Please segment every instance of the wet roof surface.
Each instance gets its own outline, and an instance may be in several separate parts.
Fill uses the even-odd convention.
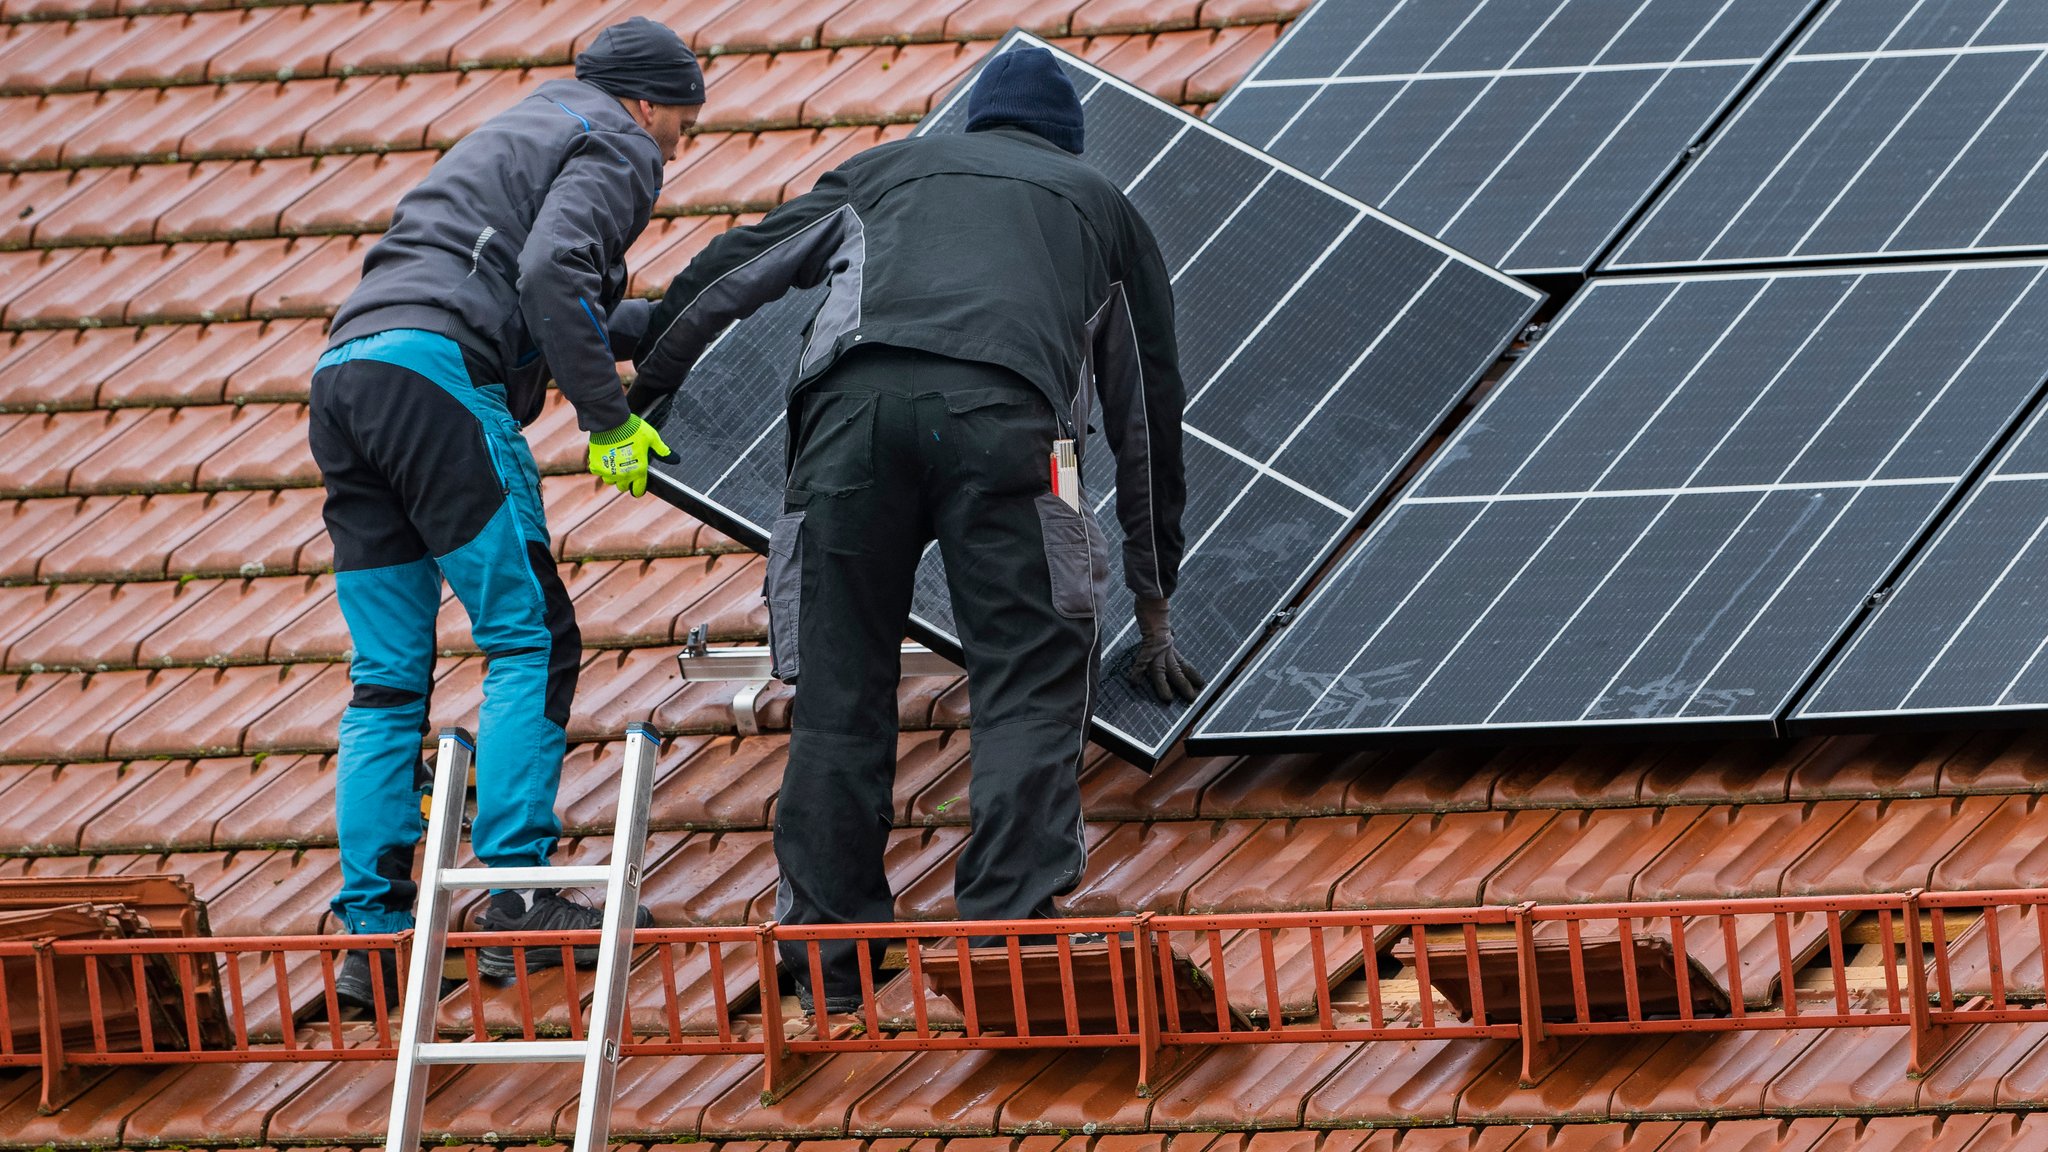
[[[635,291],[654,292],[717,232],[772,207],[857,150],[899,135],[1006,30],[1019,24],[1190,108],[1211,103],[1254,63],[1306,0],[626,0],[379,0],[272,7],[5,0],[0,12],[0,846],[0,875],[184,874],[207,902],[215,933],[322,932],[335,876],[332,758],[348,655],[304,432],[307,370],[389,207],[449,143],[565,64],[598,27],[634,12],[671,22],[706,56],[711,99],[633,256]],[[1168,760],[1152,775],[1102,755],[1083,778],[1094,849],[1072,910],[1249,911],[2048,885],[2038,792],[2048,780],[2048,740],[2021,732]],[[2048,1025],[1976,1036],[1924,1081],[1905,1078],[1903,1033],[1790,1031],[1581,1043],[1535,1088],[1521,1088],[1503,1041],[1260,1047],[1211,1051],[1154,1100],[1133,1097],[1130,1053],[847,1055],[824,1061],[787,1098],[763,1108],[754,1057],[634,1058],[623,1068],[613,1131],[671,1138],[810,1138],[792,1152],[899,1152],[914,1131],[930,1152],[1142,1152],[1166,1137],[995,1136],[999,1133],[1200,1129],[1170,1138],[1174,1152],[1429,1152],[1433,1150],[2048,1148],[2039,1118],[1884,1114],[2014,1108],[2048,1092]],[[768,833],[786,745],[787,691],[763,693],[760,736],[737,734],[729,685],[682,683],[672,653],[695,624],[719,641],[763,638],[759,559],[657,500],[627,501],[581,472],[582,440],[558,396],[532,430],[555,544],[587,645],[560,802],[572,839],[608,831],[619,740],[628,721],[651,719],[671,738],[656,781],[648,893],[661,923],[744,923],[765,917],[775,877]],[[54,1116],[36,1116],[33,1077],[0,1077],[0,1143],[361,1143],[380,1136],[389,1068],[301,1063],[113,1072]],[[967,692],[957,678],[907,679],[891,867],[903,918],[945,917],[967,814]],[[551,1138],[573,1126],[574,1079],[562,1068],[480,1067],[437,1075],[426,1126],[452,1138]],[[437,720],[474,716],[482,663],[452,602],[442,618]],[[1401,1133],[1303,1130],[1410,1123],[1452,1126]]]

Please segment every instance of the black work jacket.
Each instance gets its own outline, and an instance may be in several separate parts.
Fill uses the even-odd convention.
[[[794,289],[828,285],[788,385],[792,396],[853,347],[868,343],[910,348],[1011,369],[1042,391],[1072,437],[1099,394],[1106,435],[1116,459],[1118,518],[1124,529],[1126,582],[1141,596],[1170,595],[1183,551],[1181,516],[1186,499],[1180,436],[1185,390],[1179,373],[1170,280],[1152,233],[1120,189],[1080,159],[1020,128],[912,138],[868,149],[820,178],[814,190],[781,206],[756,225],[729,230],[713,240],[669,286],[637,349],[635,399],[648,400],[681,387],[696,359],[726,326]]]

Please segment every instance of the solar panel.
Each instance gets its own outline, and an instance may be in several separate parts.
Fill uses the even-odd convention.
[[[1903,556],[2034,398],[2048,360],[2048,287],[2041,263],[1998,263],[1605,280],[1590,285],[1198,725],[1189,746],[1205,751],[1376,734],[1707,727],[1766,734]]]
[[[1186,381],[1187,553],[1174,603],[1176,639],[1216,688],[1279,609],[1288,602],[1533,313],[1541,294],[1341,195],[1077,58],[1060,54],[1084,101],[1089,161],[1119,182],[1153,228],[1174,278],[1177,330]],[[780,507],[784,480],[784,399],[806,323],[820,300],[817,290],[785,298],[729,330],[692,371],[685,391],[658,420],[679,462],[658,467],[654,490],[758,548]],[[1192,711],[1138,695],[1122,678],[1136,641],[1119,549],[1114,548],[1096,736],[1126,755],[1150,762],[1178,737]],[[958,651],[936,548],[926,555],[914,603],[913,634],[943,651]],[[1084,450],[1083,488],[1099,516],[1113,501],[1111,455],[1099,431]],[[918,131],[960,131],[969,76]],[[999,49],[1043,42],[1015,33]]]
[[[2048,241],[2048,6],[2037,0],[1836,0],[1767,75],[1621,246],[1606,267],[1628,269],[2041,250]]]
[[[1810,12],[1818,0],[1319,0],[1210,115],[1216,125],[1487,262],[1521,276],[1584,272]]]
[[[1977,483],[1870,616],[1793,714],[1794,728],[1806,730],[1869,726],[1873,720],[2007,716],[2018,721],[2048,709],[2048,532],[2048,406],[2039,407],[2019,437]],[[2036,362],[2036,375],[2048,375],[2048,348]]]

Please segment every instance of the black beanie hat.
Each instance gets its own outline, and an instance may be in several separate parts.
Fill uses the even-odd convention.
[[[1025,47],[1004,52],[990,60],[978,76],[969,95],[967,131],[972,132],[1005,125],[1021,127],[1076,155],[1083,151],[1084,126],[1082,105],[1068,76],[1051,52],[1041,47]]]
[[[661,105],[702,105],[705,99],[703,75],[693,52],[671,28],[638,15],[604,28],[585,50],[575,56],[575,76],[620,99],[643,99]]]

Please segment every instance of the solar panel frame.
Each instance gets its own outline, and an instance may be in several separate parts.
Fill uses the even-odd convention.
[[[1646,54],[1670,58],[1475,68],[1431,69],[1435,54],[1414,71],[1347,74],[1359,53],[1406,11],[1413,0],[1373,0],[1386,11],[1336,67],[1285,76],[1291,56],[1335,52],[1320,44],[1308,45],[1337,14],[1349,15],[1358,0],[1321,0],[1293,22],[1276,43],[1208,116],[1227,131],[1250,131],[1246,104],[1279,89],[1314,88],[1278,131],[1248,140],[1315,173],[1305,154],[1283,143],[1300,118],[1334,86],[1400,85],[1386,105],[1358,113],[1372,119],[1318,176],[1366,199],[1519,277],[1582,277],[1594,267],[1684,161],[1688,152],[1722,119],[1823,0],[1776,4],[1775,34],[1736,55],[1689,57],[1730,12],[1751,16],[1738,3],[1763,6],[1763,0],[1726,0],[1681,51]],[[1560,89],[1548,103],[1508,96],[1501,101],[1508,116],[1541,105],[1536,122],[1511,142],[1477,142],[1467,150],[1492,169],[1471,189],[1448,219],[1434,227],[1419,206],[1402,206],[1338,172],[1390,108],[1416,83],[1444,87],[1468,82],[1482,86],[1454,122],[1403,175],[1404,182],[1418,172],[1498,84],[1547,83]],[[1551,122],[1591,76],[1607,82],[1639,73],[1659,73],[1640,94],[1617,93],[1614,99],[1633,101],[1617,118],[1598,122],[1605,133],[1554,191],[1544,174],[1527,172],[1528,164],[1545,165],[1563,135],[1577,131],[1580,111]],[[1614,181],[1585,180],[1599,165],[1622,162],[1625,146],[1616,146],[1631,131],[1663,131],[1656,157],[1635,171],[1629,196],[1610,205],[1568,245],[1561,242],[1546,256],[1537,241],[1546,225],[1561,232],[1569,222],[1572,196]],[[1523,226],[1506,248],[1497,251],[1451,231],[1475,209],[1515,194],[1509,183],[1528,183],[1550,193],[1532,220],[1523,213],[1508,214],[1508,227]],[[1726,83],[1715,91],[1662,93],[1695,113],[1681,125],[1656,123],[1645,110],[1674,75],[1690,71],[1726,73]],[[1560,0],[1536,33],[1523,40],[1513,60],[1536,48],[1557,19],[1596,8],[1595,0]],[[1627,45],[1635,23],[1660,0],[1640,0],[1630,18],[1604,42],[1598,56]],[[1441,55],[1494,0],[1481,0],[1437,48]],[[1453,171],[1447,187],[1453,195],[1466,183]],[[1531,146],[1546,128],[1553,128],[1547,145]],[[1674,7],[1690,7],[1690,0],[1666,0]],[[1754,34],[1756,30],[1736,27],[1731,35]],[[1566,260],[1562,254],[1567,246],[1578,255]],[[1661,100],[1655,104],[1661,115],[1669,111]],[[1326,38],[1348,44],[1341,33]]]
[[[2003,31],[2021,38],[1957,45],[1955,32],[1915,24],[1928,0],[1916,0],[1908,7],[1829,0],[1789,50],[1780,55],[1695,157],[1644,212],[1601,265],[1602,273],[1948,259],[1969,255],[2022,256],[2048,251],[2048,20],[2011,21],[2018,0],[1968,0],[1983,21],[1967,40]],[[1967,243],[1931,242],[1958,205],[1983,196],[1999,200],[1969,207],[1989,213]],[[1926,166],[1921,138],[1947,141],[1954,123],[1973,123],[1930,181],[1919,185],[1915,172]],[[1987,243],[2009,212],[2031,204],[2032,238]],[[1873,222],[1891,227],[1880,244],[1814,241]],[[2006,192],[1997,186],[1997,169],[2006,153],[2033,161]],[[1878,213],[1895,183],[1914,196],[1902,215]],[[2034,147],[2001,150],[2001,133],[2030,124]],[[1801,229],[1792,243],[1764,242],[1754,228]],[[1995,63],[2017,72],[2017,80],[1981,82]],[[1747,232],[1738,228],[1754,211],[1760,216]],[[1889,26],[1854,22],[1896,17]],[[1725,197],[1744,197],[1729,215]],[[1882,42],[1871,48],[1869,38],[1883,27]],[[1826,171],[1829,163],[1851,168],[1847,173]],[[1955,105],[1929,101],[1939,91]],[[1720,224],[1710,238],[1692,234]],[[1809,200],[1826,197],[1815,215]]]
[[[1104,682],[1092,734],[1100,742],[1140,764],[1154,763],[1191,723],[1200,706],[1220,692],[1229,674],[1257,644],[1267,617],[1297,597],[1314,573],[1338,550],[1406,464],[1448,417],[1541,305],[1544,293],[1458,252],[1419,231],[1272,158],[1101,69],[1053,48],[1065,64],[1103,86],[1171,115],[1177,127],[1174,136],[1133,177],[1148,173],[1165,159],[1173,143],[1192,131],[1224,148],[1223,155],[1246,158],[1266,171],[1260,182],[1231,212],[1243,211],[1269,187],[1309,189],[1321,201],[1341,208],[1347,221],[1306,270],[1300,272],[1236,347],[1222,354],[1220,366],[1205,382],[1189,371],[1188,420],[1201,420],[1204,401],[1225,405],[1247,389],[1215,391],[1267,329],[1286,336],[1287,306],[1297,292],[1314,282],[1340,247],[1394,237],[1418,249],[1435,253],[1436,272],[1410,293],[1400,314],[1365,344],[1354,360],[1327,382],[1318,412],[1344,392],[1385,339],[1409,339],[1402,322],[1453,266],[1471,273],[1463,279],[1443,278],[1447,291],[1473,279],[1499,287],[1503,299],[1517,302],[1510,323],[1502,323],[1487,347],[1470,347],[1470,370],[1445,382],[1440,396],[1424,397],[1423,411],[1408,413],[1408,434],[1400,443],[1383,445],[1386,458],[1358,471],[1307,485],[1275,466],[1300,443],[1302,453],[1318,445],[1296,438],[1315,425],[1305,422],[1264,461],[1250,456],[1229,440],[1212,436],[1193,423],[1186,424],[1190,462],[1189,549],[1175,603],[1177,629],[1189,630],[1199,617],[1189,596],[1191,568],[1205,560],[1195,457],[1229,457],[1253,472],[1236,491],[1228,508],[1207,527],[1215,531],[1255,492],[1314,501],[1323,507],[1331,522],[1311,547],[1296,547],[1283,558],[1299,570],[1273,586],[1258,620],[1227,645],[1225,658],[1201,663],[1211,685],[1194,706],[1178,705],[1169,710],[1148,701],[1139,709],[1135,691],[1114,674],[1129,657],[1119,646],[1130,636],[1130,594],[1113,572],[1105,618],[1118,629],[1103,636]],[[772,472],[777,512],[780,506],[785,371],[773,377],[772,398],[763,393],[765,419],[732,431],[730,443],[747,445],[718,478],[707,484],[695,484],[681,474],[679,465],[657,465],[650,473],[650,489],[759,551],[767,546],[766,522],[720,493],[733,479],[763,481]],[[706,354],[690,377],[694,383],[728,341],[743,345],[737,354],[794,365],[796,337],[784,337],[791,350],[780,352],[755,348],[765,314],[806,318],[816,303],[811,293],[792,293],[750,320],[734,326]],[[960,648],[944,618],[924,601],[909,621],[912,636],[957,660]],[[1084,454],[1084,488],[1100,514],[1112,505],[1114,490],[1092,483],[1111,458],[1101,433],[1093,433]],[[673,445],[679,438],[667,433],[678,421],[718,416],[698,405],[687,383],[672,407],[650,414]],[[922,132],[956,114],[977,72],[971,71],[919,127]],[[1183,317],[1181,336],[1184,372],[1203,352]],[[1054,47],[1029,34],[1013,31],[985,60],[1018,45]],[[937,567],[933,549],[920,572],[920,593],[929,593]],[[1228,231],[1228,218],[1182,267],[1192,266]],[[1161,729],[1141,730],[1139,726],[1155,715],[1169,718]],[[1298,354],[1305,357],[1328,350],[1310,346]],[[1120,573],[1120,551],[1112,546],[1112,561]],[[1375,233],[1364,227],[1369,220],[1385,227]],[[1340,499],[1330,494],[1346,483]],[[1131,719],[1118,719],[1120,705]],[[1218,420],[1232,415],[1222,408]],[[1246,506],[1245,517],[1259,510]]]
[[[1973,476],[2041,395],[2041,381],[2033,372],[2007,381],[2000,396],[1986,396],[1979,385],[1958,386],[1976,373],[2002,366],[1980,359],[1996,337],[2004,337],[2001,355],[2019,341],[2021,329],[2008,324],[2023,302],[2035,310],[2048,309],[2048,263],[2038,261],[1974,261],[1954,264],[1870,266],[1852,269],[1826,268],[1599,280],[1579,294],[1553,325],[1544,339],[1463,423],[1457,435],[1444,445],[1430,463],[1399,493],[1387,511],[1299,609],[1294,622],[1262,649],[1189,735],[1188,748],[1200,754],[1448,741],[1496,741],[1512,736],[1517,739],[1583,739],[1600,734],[1677,734],[1710,731],[1721,735],[1783,735],[1786,718],[1816,674],[1860,620],[1864,597],[1889,585],[1919,542],[1953,508]],[[1603,291],[1647,291],[1661,285],[1787,282],[1823,278],[1848,279],[1849,286],[1805,340],[1817,341],[1852,292],[1872,278],[1942,273],[1942,288],[1959,276],[2010,270],[2014,279],[2026,277],[2008,307],[1955,367],[1908,428],[1894,441],[1878,466],[1862,480],[1837,481],[1794,475],[1789,468],[1773,485],[1691,485],[1691,480],[1673,490],[1621,488],[1612,491],[1584,487],[1555,492],[1535,483],[1526,492],[1498,482],[1501,468],[1516,464],[1517,476],[1567,424],[1570,414],[1549,423],[1516,419],[1529,414],[1527,402],[1519,395],[1520,377],[1545,370],[1545,357],[1579,356],[1578,345],[1558,343],[1561,333],[1570,340],[1574,315],[1589,308]],[[1699,675],[1678,714],[1594,717],[1595,710],[1609,703],[1618,708],[1623,674],[1638,666],[1646,648],[1721,559],[1721,551],[1714,552],[1708,564],[1688,563],[1678,556],[1677,571],[1695,573],[1675,598],[1665,593],[1663,613],[1646,631],[1613,628],[1614,644],[1637,643],[1592,697],[1571,696],[1575,703],[1585,702],[1578,719],[1491,723],[1492,718],[1529,685],[1530,696],[1552,688],[1543,678],[1530,678],[1551,657],[1552,647],[1570,637],[1577,646],[1597,636],[1601,645],[1609,642],[1596,618],[1582,624],[1579,616],[1602,595],[1612,599],[1635,590],[1625,584],[1611,591],[1608,586],[1658,525],[1654,518],[1640,532],[1617,560],[1609,552],[1596,562],[1613,564],[1556,629],[1536,636],[1545,644],[1526,664],[1510,662],[1517,659],[1511,643],[1501,651],[1501,633],[1491,634],[1494,646],[1484,657],[1504,667],[1503,677],[1520,668],[1513,685],[1480,705],[1493,704],[1484,721],[1396,724],[1430,686],[1428,681],[1403,698],[1407,668],[1400,661],[1405,651],[1383,648],[1366,671],[1354,675],[1354,668],[1382,639],[1383,634],[1408,609],[1410,597],[1444,595],[1444,587],[1421,591],[1434,581],[1455,582],[1465,575],[1446,565],[1462,541],[1462,535],[1437,552],[1401,551],[1388,545],[1384,556],[1375,553],[1396,532],[1427,535],[1471,531],[1470,525],[1441,526],[1417,519],[1415,528],[1404,527],[1422,509],[1426,515],[1461,502],[1496,508],[1515,501],[1578,497],[1579,506],[1668,496],[1667,510],[1680,499],[1716,498],[1721,493],[1767,489],[1748,512],[1738,530],[1779,494],[1855,490],[1850,501],[1826,510],[1835,517],[1782,578],[1761,607],[1755,608],[1741,634],[1718,650],[1719,660],[1705,674]],[[1915,508],[1904,505],[1905,495],[1885,496],[1898,503],[1890,510],[1881,503],[1857,516],[1893,516],[1897,523],[1882,521],[1899,543],[1881,558],[1857,561],[1847,579],[1865,581],[1860,586],[1841,585],[1832,602],[1822,607],[1835,615],[1805,621],[1818,631],[1802,651],[1811,653],[1796,667],[1780,677],[1773,694],[1762,706],[1717,715],[1690,713],[1694,701],[1710,689],[1722,665],[1741,648],[1750,631],[1775,610],[1777,598],[1799,577],[1843,517],[1854,507],[1854,496],[1883,488],[1906,494],[1916,486],[1928,489]],[[1889,342],[1867,366],[1854,387],[1859,392],[1889,360],[1892,350],[1910,342],[1905,339],[1912,326],[1928,316],[1967,314],[1968,296],[1944,305],[1939,314],[1932,309],[1939,292],[1930,293],[1907,325],[1890,334]],[[1482,579],[1472,581],[1480,598],[1493,591],[1494,596],[1449,651],[1438,653],[1433,677],[1462,657],[1469,667],[1474,657],[1459,651],[1513,589],[1522,572],[1497,587]],[[1336,708],[1352,703],[1354,713],[1394,701],[1402,701],[1390,721],[1369,724],[1342,723],[1313,728],[1307,726],[1318,709],[1337,692],[1350,694],[1336,701]],[[1946,467],[1926,476],[1918,476],[1909,459],[1889,473],[1895,454],[1927,458],[1961,455],[1955,445],[1972,441],[1977,431],[1954,422],[1960,418],[1987,424],[2002,413],[1967,459],[1946,459]],[[1409,591],[1393,606],[1340,615],[1354,587],[1378,578],[1380,586]],[[1472,449],[1471,437],[1491,435],[1541,437],[1537,453],[1518,455],[1515,451],[1483,457]],[[1606,459],[1609,472],[1630,455],[1626,449],[1609,459],[1582,442],[1562,453],[1565,465],[1586,471]],[[1815,427],[1792,464],[1797,464],[1841,416],[1849,414],[1852,423],[1863,418],[1847,406],[1857,393],[1851,392]],[[1550,540],[1535,550],[1477,549],[1475,555],[1510,565],[1520,561],[1524,572],[1541,557]],[[1804,343],[1778,366],[1772,380],[1752,399],[1743,419],[1806,356],[1809,347]],[[1627,343],[1605,363],[1613,365],[1628,353],[1627,345],[1641,337],[1657,316],[1653,313],[1630,332],[1605,331],[1598,338]],[[1954,387],[1953,402],[1980,404],[1980,408],[1950,407],[1947,412],[1961,414],[1930,419]],[[1758,315],[1795,327],[1804,322],[1797,314],[1780,315],[1784,305]],[[1700,468],[1733,442],[1724,437],[1703,456]],[[1658,467],[1662,453],[1646,452],[1637,461],[1639,467]],[[1453,486],[1440,481],[1453,468],[1465,471],[1465,479]],[[1856,533],[1845,533],[1836,549],[1861,547]],[[1583,402],[1602,384],[1596,377],[1573,403]],[[1479,487],[1499,483],[1495,496],[1474,496]],[[1304,709],[1292,702],[1315,692],[1315,700]],[[1683,383],[1662,403],[1672,404],[1685,392]],[[1553,540],[1576,509],[1550,529]],[[2048,324],[2037,323],[2024,332],[2048,332]],[[1724,536],[1720,549],[1726,550],[1737,534]],[[1328,654],[1350,661],[1333,673],[1336,660]],[[1641,424],[1635,435],[1641,437],[1655,421]],[[1684,540],[1682,525],[1666,530]],[[1675,667],[1680,670],[1692,659],[1690,651]],[[1699,358],[1699,372],[1711,361],[1711,356]],[[1718,339],[1725,339],[1734,323],[1721,330]],[[1370,699],[1375,690],[1384,690],[1381,700]],[[1590,370],[1572,361],[1581,376]],[[1371,575],[1365,573],[1368,564],[1380,565]],[[1576,658],[1569,650],[1564,671],[1570,672],[1569,659]],[[1744,309],[1754,308],[1764,289]],[[1679,691],[1685,691],[1685,679],[1676,679]],[[1845,317],[1845,324],[1859,322],[1855,315]],[[1912,365],[1894,366],[1893,375]],[[1522,531],[1542,532],[1543,524]],[[1870,401],[1884,398],[1882,392],[1872,394]],[[1422,620],[1441,628],[1443,621]],[[1587,499],[1589,491],[1604,499]],[[1282,701],[1262,710],[1265,702]],[[1341,638],[1348,627],[1352,639]],[[1491,674],[1482,669],[1475,679]],[[1588,577],[1599,568],[1584,569]],[[1527,696],[1518,707],[1527,708]]]

